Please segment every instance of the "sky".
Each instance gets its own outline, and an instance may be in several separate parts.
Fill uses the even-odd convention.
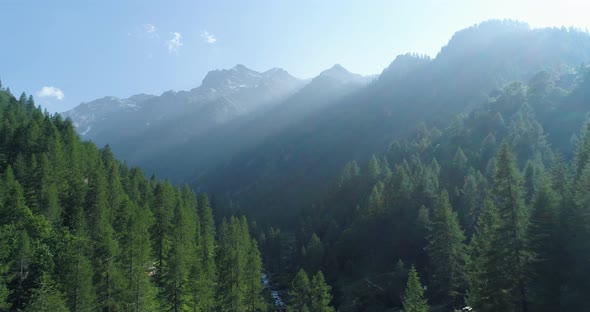
[[[529,23],[531,27],[572,26],[585,30],[590,29],[590,1],[584,0],[476,0],[292,0],[177,1],[133,0],[0,0],[0,27],[3,31],[3,42],[0,46],[0,81],[18,96],[23,91],[34,96],[37,103],[50,112],[62,112],[84,102],[107,96],[128,97],[137,93],[159,94],[168,90],[189,90],[198,86],[209,70],[228,68],[240,63],[259,72],[279,66],[298,78],[310,78],[338,63],[352,72],[363,74],[378,74],[400,54],[410,52],[435,56],[456,31],[490,19],[513,19]]]

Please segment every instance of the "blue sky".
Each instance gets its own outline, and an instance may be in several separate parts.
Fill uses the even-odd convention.
[[[583,29],[590,29],[590,6],[586,0],[534,1],[419,0],[407,1],[385,0],[258,0],[212,1],[90,0],[66,1],[0,0],[0,27],[3,31],[3,44],[0,48],[0,80],[16,94],[23,91],[36,96],[37,103],[52,112],[64,111],[86,101],[109,95],[125,97],[138,93],[159,94],[169,89],[187,90],[197,86],[209,70],[232,67],[239,63],[260,71],[280,66],[299,78],[310,78],[338,62],[354,73],[379,74],[399,53],[414,52],[434,56],[456,31],[488,19],[507,18],[528,22],[533,27],[556,26],[573,26]]]

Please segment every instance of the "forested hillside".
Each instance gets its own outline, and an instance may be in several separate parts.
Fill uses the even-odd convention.
[[[159,96],[135,95],[127,99],[107,97],[81,104],[69,111],[62,113],[63,118],[71,118],[77,132],[83,137],[100,145],[109,144],[117,156],[132,164],[140,166],[146,171],[164,175],[174,181],[189,181],[226,163],[236,154],[245,149],[256,147],[268,137],[279,132],[289,126],[297,124],[314,112],[331,104],[365,86],[374,78],[351,73],[338,64],[308,81],[297,79],[278,67],[261,73],[239,65],[230,69],[210,71],[199,86],[189,91],[168,91]]]
[[[130,168],[115,159],[109,147],[99,149],[91,143],[80,141],[70,121],[64,121],[60,115],[48,115],[36,107],[32,97],[21,96],[18,100],[0,86],[0,311],[258,311],[264,307],[261,260],[256,241],[250,237],[248,223],[245,217],[224,219],[217,230],[206,194],[196,196],[187,186],[181,188],[155,178],[148,179],[139,168]]]
[[[287,224],[302,206],[309,206],[321,198],[329,189],[330,182],[346,162],[352,159],[366,163],[372,153],[382,154],[392,140],[407,137],[421,121],[429,126],[446,127],[457,114],[468,113],[486,101],[491,91],[500,88],[512,81],[528,81],[537,73],[544,70],[552,74],[567,74],[584,62],[590,62],[590,37],[587,32],[563,28],[550,28],[532,29],[527,24],[511,21],[488,21],[457,32],[435,58],[410,54],[398,56],[381,74],[374,83],[314,112],[301,121],[270,137],[260,144],[237,154],[226,164],[194,176],[190,184],[239,203],[243,209],[255,214],[260,218],[271,216],[270,220]],[[563,130],[571,133],[570,124]],[[550,110],[539,114],[552,114]]]
[[[337,64],[310,81],[298,80],[278,68],[260,73],[240,65],[228,70],[209,72],[201,86],[187,92],[167,92],[159,96],[139,95],[122,100],[110,97],[84,104],[67,114],[88,128],[75,128],[73,120],[43,112],[25,92],[18,98],[0,84],[0,311],[233,311],[361,312],[452,312],[470,305],[475,312],[586,311],[590,286],[590,66],[590,34],[575,29],[553,28],[534,29],[518,21],[489,21],[457,32],[435,58],[413,54],[400,55],[376,78],[352,74]],[[172,180],[161,180],[116,159],[119,152]],[[76,131],[103,143],[115,142],[102,148],[80,138]]]
[[[514,82],[491,93],[489,99],[470,113],[457,116],[449,126],[441,129],[421,125],[411,137],[394,141],[385,153],[373,156],[364,164],[352,161],[345,165],[337,185],[321,202],[301,213],[296,242],[296,264],[312,271],[322,269],[328,281],[335,286],[335,297],[341,311],[379,311],[406,306],[404,291],[410,266],[415,266],[426,288],[424,295],[433,311],[450,311],[468,304],[478,311],[585,311],[586,296],[590,291],[590,204],[588,200],[590,193],[590,125],[584,125],[589,111],[590,68],[582,66],[575,73],[558,76],[540,71],[528,83]]]
[[[382,154],[392,140],[408,137],[421,121],[429,126],[446,127],[457,114],[467,114],[489,98],[489,93],[512,81],[528,81],[541,70],[554,75],[568,74],[581,64],[590,61],[590,37],[587,32],[571,28],[532,28],[526,23],[508,20],[490,20],[456,32],[434,58],[410,53],[397,56],[377,77],[364,77],[351,73],[338,65],[324,71],[309,81],[300,80],[277,68],[260,73],[240,65],[230,69],[209,71],[200,86],[189,91],[166,92],[160,96],[137,95],[123,100],[109,97],[82,104],[63,115],[72,118],[80,134],[100,144],[110,144],[114,154],[129,163],[170,179],[176,183],[187,183],[194,189],[210,193],[231,212],[243,211],[267,224],[294,225],[291,221],[300,209],[321,200],[342,166],[351,159],[367,163],[371,154]]]

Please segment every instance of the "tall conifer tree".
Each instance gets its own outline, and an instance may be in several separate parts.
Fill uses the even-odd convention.
[[[529,214],[525,206],[523,193],[522,180],[508,144],[503,144],[500,148],[497,159],[497,167],[494,179],[494,193],[500,219],[500,225],[495,244],[492,248],[496,248],[501,259],[498,264],[501,269],[503,278],[494,286],[502,290],[506,295],[499,308],[524,312],[528,311],[527,282],[528,272],[532,256],[528,247],[527,232],[529,221]]]
[[[466,287],[466,274],[467,252],[465,242],[465,237],[460,227],[457,215],[452,209],[447,192],[443,190],[432,213],[429,240],[429,244],[427,248],[433,273],[434,291],[435,296],[438,300],[447,301],[444,303],[456,307],[461,306]]]
[[[403,312],[428,312],[429,308],[427,302],[424,298],[424,291],[421,284],[419,276],[415,268],[412,266],[409,273],[408,278],[406,290],[403,302]]]

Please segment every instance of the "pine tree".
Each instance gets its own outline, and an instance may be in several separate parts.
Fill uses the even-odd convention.
[[[528,213],[523,199],[522,179],[516,167],[515,162],[508,146],[504,143],[499,150],[496,172],[494,178],[495,184],[494,193],[501,222],[495,247],[502,259],[498,264],[503,271],[504,278],[495,287],[502,290],[507,294],[506,301],[502,303],[502,309],[526,312],[528,304],[527,291],[527,278],[531,255],[527,245]]]
[[[576,154],[575,165],[575,175],[576,179],[580,177],[587,164],[590,163],[590,123],[587,123],[585,131],[584,136]]]
[[[241,309],[245,309],[246,305],[247,283],[246,279],[247,263],[249,256],[248,254],[251,252],[251,240],[248,222],[245,216],[241,216],[238,220],[236,217],[236,239],[235,237],[237,243],[235,247],[238,252],[238,256],[237,263],[239,269],[238,274],[238,283],[237,287],[240,293],[240,303]]]
[[[324,249],[323,245],[318,236],[314,233],[311,237],[305,248],[306,253],[305,254],[305,270],[313,272],[314,271],[318,271],[321,267],[323,261],[324,253]]]
[[[380,165],[379,161],[374,154],[373,154],[370,159],[369,163],[368,164],[368,172],[370,180],[371,181],[376,181],[380,177],[382,173],[382,169]]]
[[[232,293],[236,292],[233,287],[232,281],[237,274],[235,272],[236,268],[233,262],[235,251],[231,243],[231,233],[230,224],[224,217],[218,229],[218,250],[216,254],[217,272],[217,276],[218,280],[217,285],[217,301],[221,307],[226,307],[226,309],[231,309],[233,301],[231,301]]]
[[[412,199],[412,192],[414,188],[413,182],[408,170],[410,170],[398,165],[392,177],[385,188],[387,191],[385,194],[385,206],[392,210],[392,218],[398,221],[399,226],[394,227],[392,235],[395,239],[393,248],[394,254],[401,258],[406,256],[410,248],[409,241],[405,235],[411,230],[410,227],[415,219],[412,215],[412,210],[409,208],[416,204]]]
[[[353,162],[349,162],[344,166],[340,179],[340,184],[339,182],[340,187],[342,187],[360,175],[360,168],[356,162],[357,161],[351,161]]]
[[[392,298],[390,298],[394,306],[401,307],[403,303],[404,298],[403,298],[407,282],[407,278],[408,276],[409,270],[401,259],[399,259],[394,266],[392,274]]]
[[[452,171],[450,177],[450,185],[454,186],[458,186],[467,172],[469,165],[469,161],[463,150],[459,146],[453,158],[451,167]]]
[[[263,287],[262,282],[262,263],[260,254],[256,240],[252,239],[247,256],[246,265],[244,274],[245,288],[245,307],[247,312],[264,311],[265,304],[264,299],[262,296]]]
[[[489,311],[500,311],[501,308],[499,303],[505,296],[504,292],[500,289],[496,287],[498,283],[497,279],[502,278],[502,273],[497,264],[500,259],[496,249],[497,238],[500,225],[500,221],[497,209],[491,199],[486,199],[477,223],[476,232],[472,238],[469,248],[470,260],[468,264],[468,279],[469,285],[467,302],[471,305],[484,312]]]
[[[40,204],[42,212],[53,226],[57,228],[62,225],[62,208],[59,202],[59,192],[58,185],[52,179],[53,174],[50,161],[47,154],[43,154],[39,165],[40,169],[40,185],[41,195]]]
[[[199,264],[201,262],[201,275],[198,280],[200,284],[199,289],[201,306],[201,310],[205,312],[209,312],[214,309],[215,301],[215,284],[217,281],[216,267],[215,262],[216,257],[215,250],[215,225],[212,212],[207,195],[203,193],[198,199],[198,217],[200,224],[200,232],[198,244],[200,252]]]
[[[571,257],[571,267],[568,269],[569,273],[568,283],[570,296],[568,307],[572,309],[579,309],[586,305],[585,295],[590,291],[590,274],[587,269],[590,264],[590,227],[587,225],[590,224],[590,159],[585,163],[581,161],[585,154],[589,154],[585,149],[590,149],[590,138],[590,131],[585,135],[582,147],[577,159],[577,165],[584,168],[576,168],[576,176],[574,180],[574,189],[573,193],[574,205],[565,212],[565,222],[564,227],[568,235],[566,238],[566,254]]]
[[[151,229],[151,239],[156,260],[155,269],[155,278],[157,286],[160,286],[160,280],[165,265],[164,261],[168,254],[171,244],[172,228],[173,224],[172,223],[174,211],[174,203],[173,190],[168,181],[161,183],[157,183],[154,192],[154,201],[152,209],[155,221]]]
[[[0,205],[0,225],[9,224],[22,222],[29,213],[29,209],[25,205],[23,190],[20,183],[16,180],[10,165],[4,173],[2,181],[0,182],[2,187],[2,195]]]
[[[524,196],[526,205],[530,205],[537,190],[539,177],[543,175],[542,169],[539,165],[532,161],[528,161],[525,166],[524,173],[524,190],[525,192]]]
[[[35,264],[35,237],[31,237],[29,230],[33,224],[30,223],[36,221],[31,212],[25,205],[25,200],[22,187],[19,182],[15,180],[11,167],[9,166],[4,174],[3,178],[0,182],[0,225],[5,226],[12,231],[11,238],[4,243],[9,248],[2,250],[8,253],[6,256],[5,267],[2,271],[6,270],[6,275],[4,279],[8,289],[8,301],[10,305],[10,310],[17,310],[22,309],[29,299],[31,295],[31,290],[37,281],[38,275]],[[12,248],[9,246],[12,242]]]
[[[462,304],[466,286],[465,266],[467,262],[467,254],[466,247],[464,243],[465,237],[460,227],[457,215],[452,209],[447,192],[443,191],[439,198],[432,215],[429,239],[429,244],[427,248],[433,273],[433,280],[435,287],[434,293],[436,298],[443,301],[448,305],[456,307]]]
[[[529,230],[530,244],[535,256],[533,263],[533,272],[532,281],[530,286],[533,300],[531,301],[535,311],[561,311],[560,300],[560,296],[562,284],[560,273],[560,265],[561,249],[558,207],[558,197],[551,188],[548,180],[543,178],[540,182],[536,193],[533,200],[533,210],[531,216],[531,221]]]
[[[310,311],[325,312],[333,312],[334,308],[330,306],[330,304],[332,297],[330,293],[331,287],[326,284],[323,273],[319,270],[312,278],[310,286]]]
[[[173,220],[173,230],[170,243],[170,250],[165,258],[161,281],[161,287],[162,309],[165,311],[173,311],[175,312],[187,310],[190,301],[189,280],[191,255],[194,247],[194,237],[195,233],[191,232],[190,218],[185,208],[182,204],[179,198],[176,198]]]
[[[90,254],[90,239],[86,233],[86,227],[83,215],[79,215],[76,219],[77,226],[73,234],[68,232],[62,233],[60,239],[64,245],[57,251],[58,259],[56,262],[61,273],[61,281],[69,310],[74,311],[82,311],[87,312],[96,310],[96,294],[93,282],[94,271],[91,263],[87,255]]]
[[[481,144],[479,152],[479,168],[483,168],[487,167],[491,159],[493,158],[497,151],[497,146],[496,137],[490,132],[484,139]]]
[[[416,254],[416,264],[422,267],[427,267],[429,262],[428,249],[429,240],[429,236],[431,231],[432,222],[430,218],[430,211],[426,207],[422,205],[418,211],[417,217],[411,229],[412,231],[408,233],[411,237],[415,237],[415,245],[419,250]],[[405,280],[405,274],[404,277]]]
[[[392,174],[392,171],[389,165],[389,163],[387,159],[387,157],[383,156],[381,163],[381,168],[382,173],[385,178],[389,178]]]
[[[24,191],[26,206],[29,207],[34,214],[39,214],[41,209],[41,196],[40,191],[43,187],[39,184],[43,182],[42,181],[41,170],[40,165],[35,154],[32,154],[29,160],[26,173],[26,179],[22,183]]]
[[[11,303],[11,310],[15,310],[18,311],[24,307],[31,296],[30,289],[33,277],[31,275],[33,261],[34,251],[31,246],[31,240],[29,234],[25,231],[21,230],[17,235],[17,244],[10,258],[14,259],[10,268],[10,273],[8,283],[10,293],[8,301]]]
[[[123,202],[125,200],[124,191],[121,181],[121,175],[119,169],[119,165],[115,159],[109,145],[106,145],[100,152],[101,160],[104,166],[106,185],[107,194],[106,198],[107,208],[109,212],[109,219],[116,233],[124,232],[126,226],[126,222],[131,212],[128,209],[129,205],[124,205]]]
[[[439,191],[439,181],[440,167],[434,158],[430,166],[426,166],[421,163],[419,157],[415,156],[416,167],[415,174],[415,180],[417,180],[413,192],[414,198],[419,199],[421,204],[430,207],[434,203]]]
[[[385,206],[384,189],[384,185],[382,182],[378,182],[373,188],[369,197],[368,204],[368,217],[378,217],[384,213],[385,213]]]
[[[291,284],[291,287],[289,291],[289,305],[288,310],[295,312],[302,312],[309,311],[311,287],[308,275],[303,269],[300,269],[294,278]]]
[[[94,170],[94,172],[89,179],[89,191],[87,195],[87,202],[89,221],[89,226],[92,239],[95,243],[92,257],[92,261],[95,268],[95,272],[94,283],[96,287],[98,302],[102,309],[109,311],[114,311],[119,309],[120,300],[117,296],[121,293],[122,285],[122,274],[118,258],[120,251],[115,232],[110,221],[110,212],[107,202],[107,196],[106,183],[102,166],[99,164]]]
[[[408,278],[406,290],[403,300],[403,312],[428,312],[429,308],[427,302],[424,298],[424,291],[422,287],[418,273],[414,267],[412,266],[408,275]]]
[[[63,295],[48,275],[44,275],[42,278],[40,287],[34,290],[33,293],[31,302],[26,306],[25,311],[28,312],[68,312],[65,299]]]
[[[458,215],[462,216],[462,223],[468,236],[469,236],[474,232],[485,195],[485,191],[486,181],[484,176],[479,171],[469,170],[468,174],[465,178],[464,183],[460,192],[461,192],[463,211]]]
[[[202,277],[202,270],[201,257],[202,253],[200,244],[201,226],[198,214],[198,207],[196,195],[191,191],[188,185],[184,185],[181,196],[183,205],[186,207],[189,220],[191,220],[190,225],[190,233],[193,237],[191,239],[193,247],[190,257],[189,266],[189,283],[188,288],[190,293],[189,308],[195,312],[201,310],[202,303],[200,289]]]
[[[27,178],[28,169],[28,163],[27,165],[26,159],[23,153],[18,153],[14,162],[11,166],[12,170],[13,168],[14,177],[19,183],[22,187],[23,181],[24,183]]]
[[[152,262],[151,246],[149,238],[149,231],[153,217],[148,207],[141,208],[136,203],[126,200],[124,205],[129,206],[130,216],[126,221],[126,228],[123,234],[122,259],[122,265],[125,271],[126,283],[126,287],[124,290],[124,300],[126,304],[126,310],[131,311],[155,311],[157,306],[155,300],[155,289],[150,279],[149,274],[153,273]]]
[[[246,276],[247,254],[250,250],[250,238],[248,232],[248,225],[245,218],[239,219],[232,216],[228,222],[224,220],[220,228],[219,240],[218,267],[218,302],[223,311],[240,311],[246,309],[247,282],[245,279]]]
[[[85,194],[86,190],[89,186],[90,179],[88,172],[84,172],[82,167],[83,159],[80,144],[76,144],[78,139],[73,128],[70,124],[65,123],[63,129],[60,129],[60,137],[62,142],[63,150],[62,155],[56,155],[55,159],[59,165],[63,165],[62,169],[64,173],[61,177],[65,182],[59,190],[61,196],[60,199],[64,209],[64,224],[72,229],[76,227],[74,218],[79,215],[80,211],[84,209],[85,203]],[[92,218],[88,213],[88,221]],[[94,224],[89,221],[89,225]],[[88,159],[88,163],[92,162]]]
[[[9,270],[11,262],[10,255],[10,248],[9,244],[5,243],[0,245],[0,310],[5,311],[9,310],[10,306],[7,301],[10,292],[7,286],[7,274]],[[8,239],[13,235],[11,235],[14,230],[12,225],[4,225],[0,227],[0,241],[4,242],[8,242]]]

